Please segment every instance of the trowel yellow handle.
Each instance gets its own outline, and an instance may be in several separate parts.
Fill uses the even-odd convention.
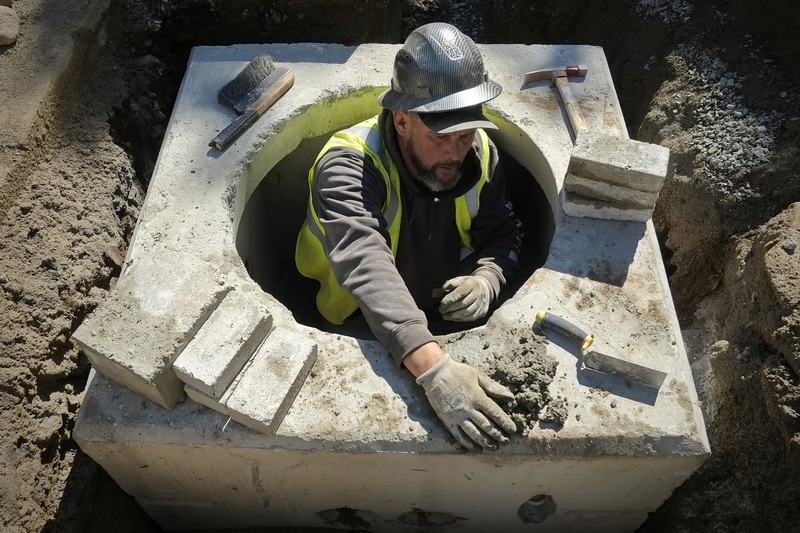
[[[581,351],[585,350],[593,343],[593,335],[585,332],[582,329],[563,318],[545,311],[546,310],[539,310],[535,318],[535,322],[545,330],[550,329],[570,338],[574,339],[580,342],[580,347]]]

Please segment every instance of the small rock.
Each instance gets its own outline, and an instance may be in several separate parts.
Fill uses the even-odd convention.
[[[782,247],[787,253],[791,254],[795,251],[797,247],[797,243],[795,242],[793,238],[788,238],[783,242]]]
[[[10,7],[4,5],[0,5],[0,46],[13,44],[17,39],[19,32],[20,22],[19,17],[15,11]]]

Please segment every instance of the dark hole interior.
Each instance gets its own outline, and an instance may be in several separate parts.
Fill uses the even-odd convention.
[[[314,297],[318,286],[316,281],[309,280],[300,275],[294,264],[294,249],[296,237],[305,217],[308,194],[307,175],[310,166],[329,137],[331,133],[303,140],[298,147],[274,166],[260,182],[245,207],[237,232],[237,250],[251,276],[264,290],[272,295],[293,313],[295,320],[304,325],[321,328],[322,320],[314,305]],[[523,235],[520,274],[509,288],[512,295],[547,258],[555,227],[554,217],[550,204],[537,180],[528,169],[503,150],[499,140],[495,139],[501,152],[507,180],[507,197],[513,203],[517,216],[523,224]]]

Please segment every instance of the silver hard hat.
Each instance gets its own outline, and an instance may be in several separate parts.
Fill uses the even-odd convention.
[[[410,34],[395,58],[391,87],[378,97],[378,102],[382,107],[393,110],[420,113],[439,113],[474,107],[498,96],[502,90],[500,85],[489,79],[481,54],[473,40],[451,25],[444,23],[431,23],[419,27]]]

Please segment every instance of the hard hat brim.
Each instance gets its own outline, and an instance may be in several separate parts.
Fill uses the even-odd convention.
[[[502,86],[491,80],[487,80],[479,85],[462,91],[446,95],[435,95],[428,97],[420,98],[404,93],[399,92],[389,88],[380,95],[377,100],[382,107],[393,110],[421,113],[438,113],[452,111],[477,105],[488,101],[498,96],[502,91]]]
[[[496,125],[489,121],[482,112],[481,104],[453,111],[434,113],[420,113],[418,114],[423,123],[432,131],[439,134],[449,134],[472,129],[498,129]]]

